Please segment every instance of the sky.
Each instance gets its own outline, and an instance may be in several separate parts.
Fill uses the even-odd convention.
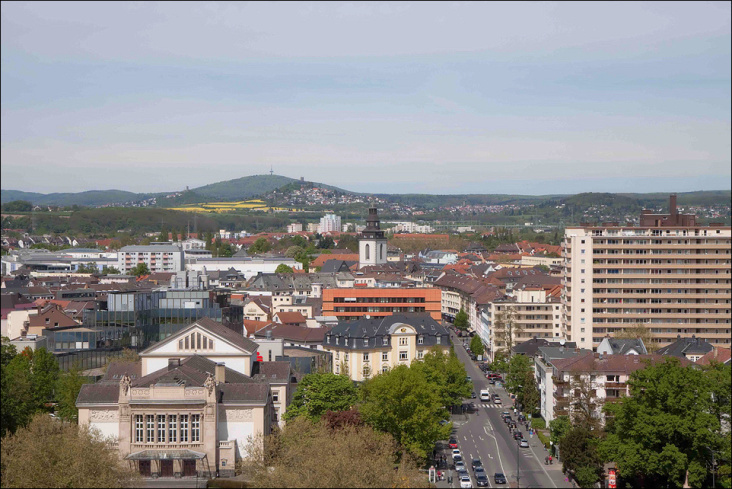
[[[1,188],[45,193],[113,189],[141,192],[173,191],[268,172],[364,192],[452,194],[460,193],[559,194],[587,192],[677,192],[731,189],[732,49],[730,2],[531,2],[287,3],[3,2],[1,8]]]

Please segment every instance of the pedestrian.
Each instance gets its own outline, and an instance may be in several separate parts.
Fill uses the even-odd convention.
[[[550,464],[552,464],[553,459],[551,455],[550,454],[549,459]]]

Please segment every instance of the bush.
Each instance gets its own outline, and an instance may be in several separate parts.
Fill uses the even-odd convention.
[[[546,428],[546,424],[544,419],[539,417],[533,417],[531,420],[531,426],[535,429],[544,429]]]
[[[550,447],[550,441],[548,437],[542,432],[540,431],[536,431],[537,436],[547,449]]]

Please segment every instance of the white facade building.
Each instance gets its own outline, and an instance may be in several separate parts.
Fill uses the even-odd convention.
[[[320,219],[320,224],[319,231],[321,234],[329,232],[341,232],[341,217],[334,214],[327,214]]]
[[[124,247],[119,250],[118,255],[117,268],[124,274],[129,272],[140,263],[145,263],[151,272],[174,272],[183,270],[183,251],[176,245],[136,245]]]

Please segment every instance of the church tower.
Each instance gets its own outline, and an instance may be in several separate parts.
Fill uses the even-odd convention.
[[[384,234],[384,231],[380,229],[380,222],[376,207],[370,207],[368,213],[366,228],[361,233],[359,237],[359,268],[366,266],[383,264],[387,262],[387,240]]]

